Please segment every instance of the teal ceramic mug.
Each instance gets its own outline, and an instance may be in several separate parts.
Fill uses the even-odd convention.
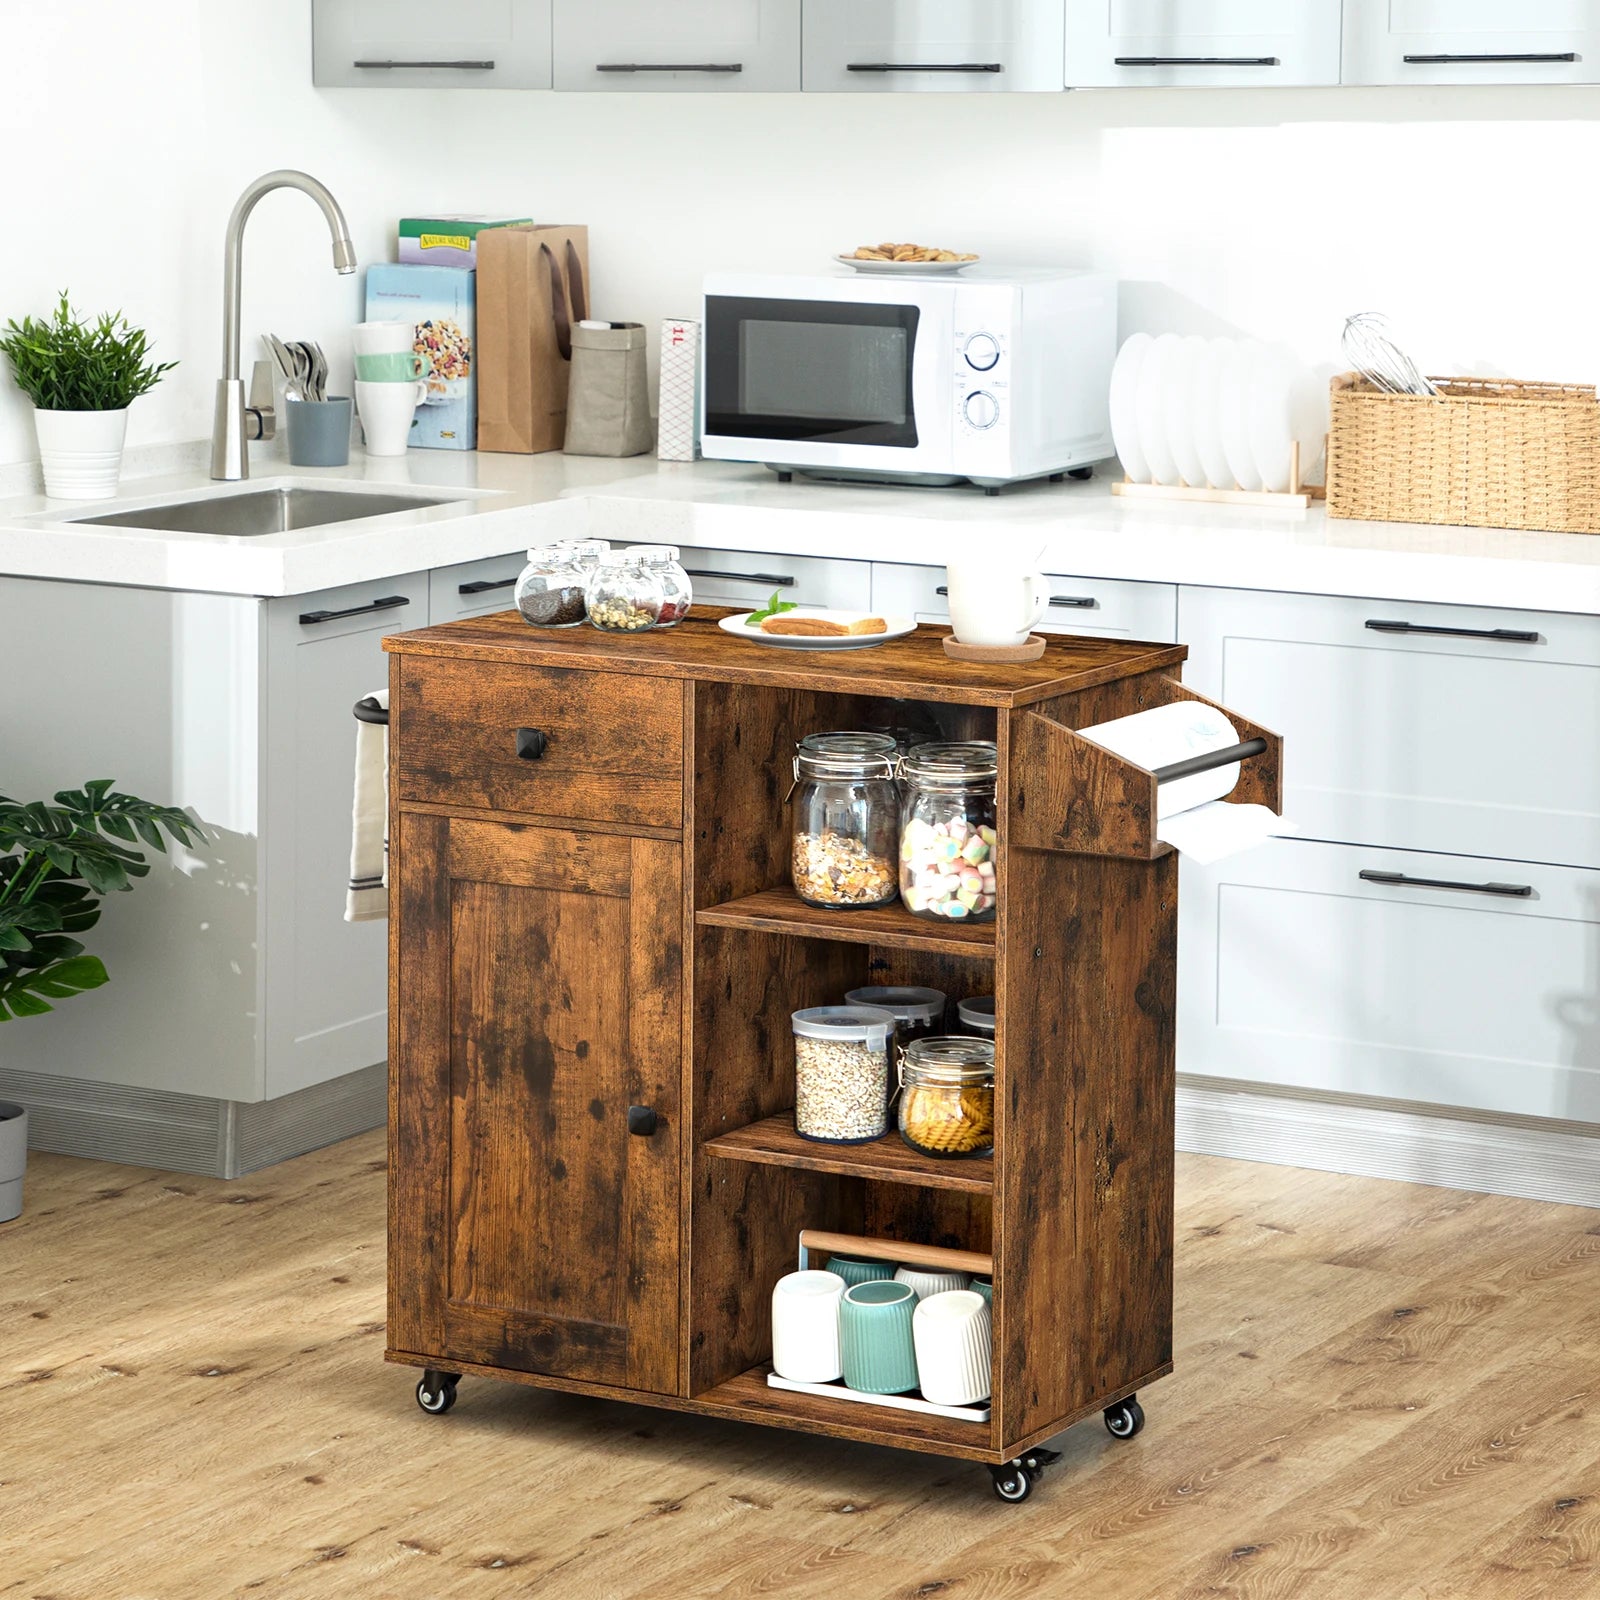
[[[992,1305],[993,1295],[992,1279],[987,1277],[974,1277],[969,1284],[970,1289],[979,1294]]]
[[[843,1374],[846,1387],[866,1393],[901,1394],[918,1388],[918,1378],[912,1325],[918,1297],[909,1285],[891,1280],[872,1280],[846,1288],[840,1308],[840,1340]]]
[[[824,1269],[842,1279],[847,1287],[866,1282],[894,1279],[896,1269],[893,1263],[872,1260],[855,1256],[837,1254],[829,1256]]]
[[[396,382],[415,381],[431,373],[431,363],[426,356],[416,352],[393,351],[374,354],[355,354],[356,377],[365,382]]]

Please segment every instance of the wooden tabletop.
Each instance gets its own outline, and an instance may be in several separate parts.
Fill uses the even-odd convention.
[[[921,624],[915,633],[871,648],[845,651],[785,650],[743,641],[718,629],[716,619],[733,613],[732,608],[696,607],[678,627],[629,634],[604,632],[587,625],[563,629],[535,628],[511,611],[390,636],[384,640],[385,651],[652,676],[738,682],[848,694],[880,695],[1011,708],[1181,663],[1188,654],[1185,646],[1050,634],[1043,657],[1028,663],[990,664],[954,661],[942,649],[948,627]]]

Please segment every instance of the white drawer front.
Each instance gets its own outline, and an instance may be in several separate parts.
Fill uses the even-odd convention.
[[[776,589],[780,598],[802,604],[864,611],[872,606],[871,567],[863,562],[685,547],[680,552],[680,560],[690,574],[695,602],[756,609],[764,605]]]
[[[430,574],[429,621],[435,625],[509,609],[513,606],[515,583],[526,562],[526,550],[519,549],[505,555],[433,570]]]
[[[551,88],[551,0],[363,0],[313,0],[313,79],[318,86],[392,87]]]
[[[805,0],[803,85],[806,90],[836,92],[982,92],[1061,91],[1064,35],[1062,0]]]
[[[1345,0],[1343,78],[1349,84],[1430,84],[1593,83],[1600,80],[1600,8],[1591,0],[1524,0],[1513,6],[1502,0]]]
[[[557,90],[737,92],[798,90],[800,86],[800,0],[565,0],[554,0],[554,86]]]
[[[1181,85],[1227,87],[1266,87],[1338,83],[1340,70],[1340,0],[1101,0],[1066,0],[1065,80],[1069,87]]]
[[[1306,838],[1600,867],[1600,619],[1383,601],[1184,588],[1180,595],[1178,631],[1191,650],[1186,680],[1202,692],[1243,708],[1285,737],[1285,818]],[[1368,623],[1462,630],[1456,634],[1382,631]]]
[[[1183,863],[1180,910],[1178,1070],[1264,1083],[1565,1119],[1600,1121],[1600,1000],[1594,954],[1600,946],[1600,872],[1282,840],[1206,869]],[[1525,897],[1369,881],[1362,872],[1531,890]]]
[[[1177,641],[1177,589],[1172,585],[1083,578],[1049,574],[1052,603],[1039,632],[1099,635],[1164,643]],[[880,612],[910,616],[919,622],[949,624],[948,602],[942,590],[947,579],[944,568],[879,563],[872,567],[872,606]]]

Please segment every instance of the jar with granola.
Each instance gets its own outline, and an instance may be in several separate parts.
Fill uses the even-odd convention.
[[[899,797],[896,782],[897,754],[894,740],[884,735],[855,732],[812,733],[800,742],[794,762],[795,819],[792,852],[792,878],[797,895],[808,904],[831,909],[876,907],[894,902],[898,892]]]

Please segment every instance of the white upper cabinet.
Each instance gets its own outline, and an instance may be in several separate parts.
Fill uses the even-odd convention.
[[[367,0],[313,0],[313,79],[318,86],[551,88],[551,0]]]
[[[1066,0],[1066,82],[1067,87],[1166,86],[1261,87],[1336,84],[1340,81],[1341,0]]]
[[[880,92],[1061,91],[1064,85],[1061,67],[1064,33],[1063,0],[805,0],[803,84],[807,91]]]
[[[554,87],[559,90],[783,91],[800,89],[800,0],[587,0],[554,0]]]
[[[1420,84],[1593,83],[1600,80],[1600,4],[1595,0],[1487,0],[1344,0],[1344,82],[1355,84]]]

